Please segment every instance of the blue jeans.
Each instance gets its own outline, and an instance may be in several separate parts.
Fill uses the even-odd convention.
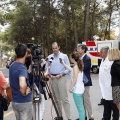
[[[73,93],[74,102],[75,102],[79,115],[79,120],[85,120],[85,112],[83,100],[83,94],[79,94]]]
[[[3,109],[3,105],[1,99],[0,101],[0,120],[3,120],[3,113],[4,113]]]

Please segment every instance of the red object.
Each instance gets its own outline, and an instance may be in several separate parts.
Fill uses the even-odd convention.
[[[89,52],[92,56],[99,57],[100,57],[100,53],[98,52]]]
[[[86,42],[86,44],[88,47],[91,46],[96,46],[96,43],[93,41],[88,41],[90,42]]]

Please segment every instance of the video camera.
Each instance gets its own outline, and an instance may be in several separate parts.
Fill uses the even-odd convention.
[[[48,79],[44,77],[43,73],[44,71],[43,66],[41,66],[42,61],[43,63],[42,56],[42,48],[41,50],[42,44],[38,45],[32,43],[28,43],[27,46],[31,51],[32,56],[28,56],[26,60],[26,62],[27,68],[30,64],[31,64],[32,65],[32,70],[31,70],[33,73],[33,75],[35,70],[37,74],[38,72],[39,74],[39,78],[40,82],[44,88],[46,84],[46,81],[48,81]],[[33,60],[33,64],[32,64],[31,63],[32,63]]]
[[[31,51],[32,56],[32,60],[34,63],[33,67],[37,68],[39,62],[39,65],[41,63],[42,53],[42,49],[41,48],[42,44],[38,45],[32,43],[28,43],[27,46]]]
[[[40,45],[36,45],[32,43],[28,43],[27,46],[31,51],[32,55],[33,56],[37,56],[42,55],[42,49],[39,48],[43,45],[42,44]]]

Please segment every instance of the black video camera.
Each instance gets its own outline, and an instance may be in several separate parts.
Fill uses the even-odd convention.
[[[27,46],[31,51],[32,56],[38,56],[42,54],[42,49],[39,48],[43,45],[42,44],[40,45],[36,45],[32,43],[28,43]]]
[[[36,63],[41,63],[41,61],[42,49],[40,48],[42,45],[43,44],[37,45],[32,43],[28,43],[27,46],[31,51],[32,56],[32,60],[34,63],[34,67],[37,67],[39,65]]]

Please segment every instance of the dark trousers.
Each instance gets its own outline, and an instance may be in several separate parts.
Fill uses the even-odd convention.
[[[105,100],[104,98],[103,106],[104,104],[104,109],[103,116],[104,120],[111,120],[111,113],[113,110],[113,116],[112,114],[113,118],[112,120],[119,120],[119,111],[116,105],[116,104],[113,103],[113,100]]]
[[[3,107],[1,99],[0,102],[0,120],[3,120]]]

